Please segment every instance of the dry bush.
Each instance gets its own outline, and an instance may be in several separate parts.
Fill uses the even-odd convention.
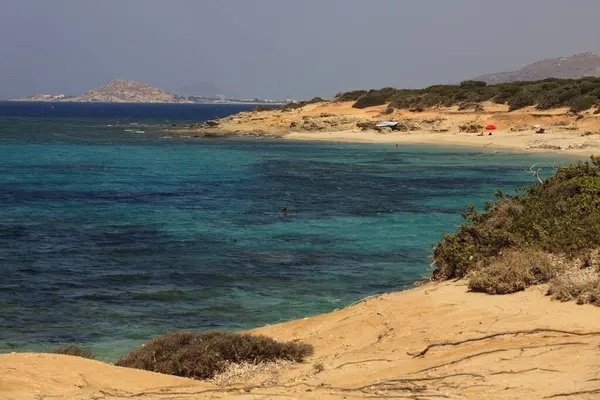
[[[474,102],[468,102],[460,104],[458,110],[461,111],[471,110],[475,112],[482,112],[484,111],[484,107],[482,104]]]
[[[598,268],[588,268],[570,271],[552,280],[547,293],[553,298],[564,302],[569,301],[575,301],[579,304],[593,304],[600,307],[600,272]]]
[[[479,132],[484,128],[482,125],[475,123],[467,123],[469,124],[459,125],[459,131],[462,132],[471,133],[475,133]]]
[[[322,362],[318,362],[313,365],[313,369],[316,375],[317,374],[323,372],[325,369],[324,365]]]
[[[469,278],[469,288],[474,291],[483,292],[490,294],[507,294],[521,291],[530,286],[547,282],[558,274],[561,268],[558,264],[554,263],[548,254],[540,251],[530,250],[514,250],[506,253],[493,260],[489,265],[470,273]]]
[[[50,353],[67,355],[79,357],[90,359],[94,359],[95,355],[90,348],[83,348],[76,346],[72,345],[70,346],[66,346],[55,349]]]
[[[364,131],[367,130],[371,130],[376,129],[377,122],[375,121],[359,121],[361,122],[357,122],[356,126],[362,130]]]
[[[298,362],[313,353],[312,345],[287,342],[278,342],[269,337],[246,334],[237,334],[220,331],[211,331],[200,333],[182,331],[169,333],[163,336],[151,340],[140,348],[135,349],[116,362],[117,366],[127,367],[197,379],[209,379],[220,373],[224,372],[231,364],[238,364],[247,363],[258,364],[280,360]]]
[[[284,361],[280,360],[278,361],[255,364],[245,362],[240,364],[228,364],[224,371],[219,373],[209,380],[210,383],[220,386],[230,386],[240,382],[246,382],[253,377],[260,374],[275,374],[279,371],[291,365],[292,361]]]

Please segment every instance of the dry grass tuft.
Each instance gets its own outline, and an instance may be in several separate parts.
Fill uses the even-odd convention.
[[[240,382],[246,382],[253,377],[260,374],[275,374],[279,371],[291,365],[292,361],[278,360],[277,361],[255,364],[244,362],[245,363],[236,364],[232,363],[227,365],[223,372],[221,372],[213,377],[207,382],[220,386],[231,386]]]
[[[67,355],[79,357],[90,359],[94,359],[95,355],[90,348],[83,348],[76,346],[72,345],[70,346],[66,346],[55,349],[50,353]]]
[[[312,345],[289,342],[278,342],[269,337],[246,334],[237,334],[221,331],[211,331],[200,333],[183,331],[170,333],[151,340],[140,348],[135,349],[114,364],[118,366],[127,367],[196,379],[209,379],[227,370],[231,364],[241,364],[245,363],[258,365],[281,360],[293,362],[300,362],[307,356],[312,355],[313,349]]]
[[[507,294],[521,291],[530,286],[547,282],[556,276],[562,269],[561,265],[553,261],[549,255],[541,251],[530,250],[514,251],[510,251],[492,261],[490,265],[474,271],[469,274],[469,288],[474,291],[483,292],[490,294]]]
[[[316,375],[317,374],[323,372],[325,369],[324,365],[322,362],[318,362],[313,365],[313,369]]]
[[[552,281],[547,293],[553,298],[564,302],[569,301],[575,301],[579,304],[592,304],[600,307],[600,270],[597,268],[588,268],[570,271],[558,277]]]

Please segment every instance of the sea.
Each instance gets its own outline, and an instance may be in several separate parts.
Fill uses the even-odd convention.
[[[215,329],[238,331],[337,310],[366,296],[405,289],[430,273],[431,246],[462,223],[460,213],[472,203],[482,207],[498,187],[507,192],[536,181],[526,170],[534,163],[548,175],[551,164],[566,161],[554,155],[429,145],[360,144],[236,138],[214,138],[165,134],[165,129],[225,116],[254,107],[244,105],[134,104],[2,102],[0,106],[0,352],[44,352],[69,343],[91,348],[102,361],[113,361],[153,337],[175,330],[201,331]]]

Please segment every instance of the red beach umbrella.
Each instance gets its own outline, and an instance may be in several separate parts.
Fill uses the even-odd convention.
[[[495,125],[491,124],[487,126],[484,128],[487,130],[495,130],[498,128]]]

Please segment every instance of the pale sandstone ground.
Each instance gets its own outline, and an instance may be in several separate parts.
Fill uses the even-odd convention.
[[[509,113],[507,106],[484,102],[484,112],[458,111],[458,107],[432,109],[421,113],[399,110],[390,115],[381,115],[386,106],[372,107],[360,110],[352,108],[352,103],[321,103],[309,105],[301,109],[288,112],[277,111],[245,112],[219,120],[219,126],[194,129],[168,131],[175,134],[244,135],[273,136],[297,140],[322,140],[344,142],[369,142],[373,143],[454,145],[544,152],[555,151],[576,156],[585,156],[600,152],[600,114],[594,115],[592,110],[581,114],[581,119],[569,114],[567,109],[557,109],[544,112],[529,108]],[[359,122],[384,120],[401,121],[412,128],[408,132],[363,130],[356,126]],[[498,128],[492,135],[476,136],[481,133],[461,133],[458,126],[471,123],[487,126],[494,123]],[[540,125],[546,129],[546,134],[536,134],[535,125]]]
[[[506,296],[492,296],[468,292],[464,282],[437,283],[404,292],[384,294],[339,311],[254,330],[281,340],[298,340],[315,345],[315,354],[305,362],[231,382],[229,387],[220,387],[201,382],[112,366],[98,362],[68,356],[33,354],[0,355],[0,398],[4,400],[23,399],[256,399],[350,399],[354,398],[473,399],[534,399],[553,398],[600,399],[600,308],[553,301],[544,295],[544,287],[535,287],[524,292]],[[407,353],[418,352],[433,343],[476,338],[503,331],[533,330],[537,328],[561,330],[591,334],[582,336],[556,332],[512,334],[450,346],[432,348],[425,356],[415,358]]]

